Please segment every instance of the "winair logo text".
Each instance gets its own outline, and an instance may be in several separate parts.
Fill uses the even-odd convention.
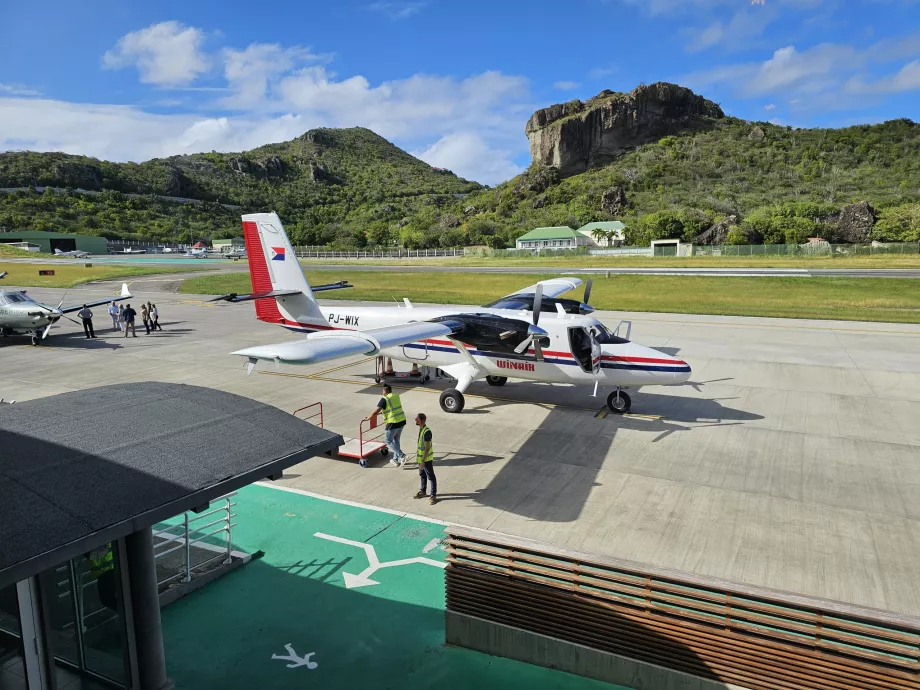
[[[329,323],[337,324],[341,323],[347,326],[351,326],[358,327],[359,316],[335,314],[330,313],[328,319]]]
[[[535,371],[535,365],[531,363],[526,362],[502,360],[497,360],[496,363],[499,368],[510,369],[522,371]]]

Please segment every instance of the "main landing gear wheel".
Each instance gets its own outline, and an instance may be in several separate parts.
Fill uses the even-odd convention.
[[[618,414],[623,414],[628,413],[631,407],[631,399],[627,394],[621,391],[615,391],[610,394],[607,399],[607,405],[612,412]]]
[[[38,346],[40,342],[40,338],[38,336],[34,335],[32,336],[31,337],[31,345],[34,346]]]
[[[380,452],[382,456],[386,457],[386,456],[388,453],[388,448],[384,447],[385,448],[381,448]]]
[[[503,386],[507,381],[507,377],[497,376],[493,376],[491,375],[486,377],[487,383],[492,386]]]
[[[452,413],[458,413],[462,411],[465,404],[465,400],[463,394],[455,389],[446,389],[440,396],[440,406],[445,412]]]

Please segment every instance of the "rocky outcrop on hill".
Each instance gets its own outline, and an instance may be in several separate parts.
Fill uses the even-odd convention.
[[[836,228],[834,232],[834,241],[839,243],[854,244],[865,243],[869,241],[869,237],[877,218],[874,208],[868,201],[861,201],[842,208],[840,212],[829,217],[826,222]]]
[[[726,244],[727,237],[729,232],[738,228],[739,224],[739,218],[735,215],[730,215],[722,220],[712,225],[706,230],[694,239],[694,243],[704,245],[721,245]]]
[[[255,162],[252,162],[243,157],[232,157],[227,162],[229,168],[235,173],[252,175],[261,179],[282,177],[284,173],[284,164],[279,156],[273,155]]]
[[[96,190],[101,189],[102,181],[100,169],[93,165],[70,162],[61,162],[55,164],[52,169],[54,184],[63,187],[70,187],[75,189]]]
[[[593,166],[606,163],[629,149],[679,131],[704,127],[714,119],[724,118],[724,114],[719,106],[681,86],[661,82],[638,87],[628,94],[603,91],[587,102],[576,100],[535,111],[524,128],[529,139],[533,163],[556,168],[562,177],[578,174]]]
[[[626,210],[628,202],[625,190],[622,186],[618,186],[610,188],[603,193],[601,199],[601,209],[613,215],[618,215]]]

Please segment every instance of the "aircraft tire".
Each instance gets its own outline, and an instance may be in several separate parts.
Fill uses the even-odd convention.
[[[629,412],[631,408],[631,399],[625,392],[619,391],[619,402],[617,399],[617,392],[615,391],[608,396],[607,401],[608,408],[615,414],[624,414]]]
[[[465,404],[464,395],[455,389],[446,389],[440,396],[440,405],[443,411],[450,413],[458,413],[462,411]]]
[[[31,335],[31,345],[34,346],[38,346],[40,342],[40,340],[37,336],[33,335],[32,337]]]
[[[507,381],[507,377],[497,376],[490,376],[492,375],[486,377],[487,383],[492,386],[503,386]]]

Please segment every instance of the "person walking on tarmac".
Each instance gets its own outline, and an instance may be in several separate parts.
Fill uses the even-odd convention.
[[[398,466],[407,458],[400,446],[400,436],[406,424],[406,416],[402,407],[400,396],[393,393],[390,384],[383,384],[383,397],[379,400],[376,409],[364,421],[369,421],[377,416],[382,411],[384,415],[384,421],[386,425],[386,442],[393,455],[389,463]]]
[[[418,413],[415,419],[416,425],[420,428],[418,437],[417,456],[421,486],[420,491],[413,497],[417,499],[425,498],[426,494],[428,480],[430,480],[431,488],[429,503],[433,505],[437,503],[437,482],[433,467],[434,451],[431,431],[427,426],[427,416],[423,413]]]

